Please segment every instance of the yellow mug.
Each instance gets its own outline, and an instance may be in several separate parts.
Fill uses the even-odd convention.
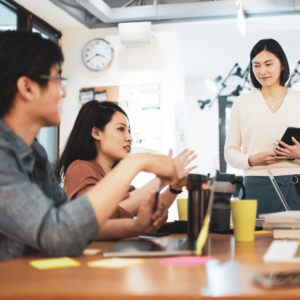
[[[235,200],[231,201],[231,205],[232,215],[234,226],[234,233],[235,241],[240,242],[249,242],[254,241],[255,235],[255,225],[257,209],[257,200]]]
[[[177,199],[177,203],[179,218],[179,220],[183,221],[187,221],[188,219],[188,199],[184,198],[180,198],[182,199]]]

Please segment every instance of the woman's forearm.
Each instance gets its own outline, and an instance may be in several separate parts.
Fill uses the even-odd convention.
[[[120,206],[133,215],[135,215],[145,197],[147,197],[157,188],[160,183],[160,179],[156,177],[142,187],[133,191],[129,193],[129,197],[125,200],[120,203],[119,206]]]
[[[165,204],[166,204],[168,208],[171,206],[178,195],[176,194],[171,193],[169,189],[167,188],[162,194],[163,200]],[[174,189],[179,189],[177,188],[176,188]],[[180,187],[179,190],[181,189]]]

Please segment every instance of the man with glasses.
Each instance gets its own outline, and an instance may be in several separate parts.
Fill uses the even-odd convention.
[[[123,198],[133,178],[141,171],[151,172],[163,179],[179,180],[172,159],[165,156],[146,154],[134,154],[127,158],[112,171],[98,184],[85,194],[69,203],[65,192],[58,183],[49,163],[45,151],[35,138],[42,127],[60,125],[62,101],[66,94],[65,87],[67,78],[62,78],[60,66],[64,60],[60,47],[49,40],[44,39],[37,33],[13,31],[0,32],[0,262],[42,251],[52,256],[80,255],[90,242],[96,238],[101,227]],[[134,226],[138,232],[146,234],[156,230],[167,220],[167,211],[160,198],[157,204],[154,192],[150,198],[145,200],[139,211],[136,219],[128,219],[128,226]],[[118,189],[114,188],[118,181]]]

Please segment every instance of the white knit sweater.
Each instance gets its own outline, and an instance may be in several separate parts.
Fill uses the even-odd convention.
[[[299,160],[289,161],[285,160],[266,166],[256,166],[250,167],[248,163],[249,156],[265,151],[273,152],[273,144],[277,139],[281,139],[287,127],[300,127],[300,92],[289,89],[283,102],[279,110],[275,114],[270,110],[259,90],[252,93],[240,96],[234,102],[232,109],[231,116],[225,146],[225,159],[232,167],[244,170],[244,176],[268,176],[265,167],[269,168],[275,176],[296,174],[300,174],[300,164]]]

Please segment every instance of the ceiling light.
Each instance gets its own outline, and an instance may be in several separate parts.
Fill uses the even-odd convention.
[[[209,88],[210,89],[214,91],[218,91],[218,89],[217,85],[222,79],[221,75],[220,77],[219,75],[217,78],[213,80],[209,79],[206,79],[205,81],[207,85]]]
[[[238,1],[236,2],[237,10],[237,24],[238,28],[240,31],[243,37],[245,37],[246,29],[246,18],[242,5],[242,1]]]

